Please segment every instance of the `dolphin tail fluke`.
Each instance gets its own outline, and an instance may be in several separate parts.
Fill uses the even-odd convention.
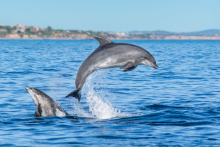
[[[79,88],[75,90],[68,94],[66,97],[74,97],[78,99],[80,102],[81,96],[81,89]]]

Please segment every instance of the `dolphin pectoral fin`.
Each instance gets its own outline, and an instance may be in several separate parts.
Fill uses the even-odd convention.
[[[41,116],[36,110],[34,116],[35,117],[40,117]]]
[[[68,94],[66,97],[74,97],[78,99],[80,102],[81,96],[81,89],[79,88],[75,90]]]
[[[34,117],[40,117],[42,112],[41,105],[39,103],[35,112]]]
[[[124,69],[133,67],[134,66],[135,66],[134,62],[128,61],[125,65],[121,66],[120,69]]]
[[[122,71],[125,72],[130,71],[135,69],[137,66],[136,65],[129,68],[127,68],[124,70]]]

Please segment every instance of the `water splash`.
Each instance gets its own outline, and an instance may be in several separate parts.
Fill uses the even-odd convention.
[[[93,116],[92,116],[82,108],[81,109],[81,104],[77,101],[79,100],[76,101],[76,100],[70,104],[73,106],[74,111],[74,115],[76,115],[80,117],[93,118]]]
[[[115,117],[119,116],[120,112],[115,108],[112,105],[107,98],[109,95],[107,91],[105,89],[105,81],[110,70],[101,70],[94,73],[87,78],[87,81],[85,85],[85,90],[87,94],[86,96],[87,98],[87,102],[89,105],[89,111],[93,117],[95,117],[101,119],[106,119]]]
[[[88,77],[83,89],[82,93],[85,94],[86,100],[86,104],[82,101],[79,103],[77,99],[71,99],[73,100],[71,104],[73,106],[74,110],[74,114],[75,114],[80,117],[92,118],[103,119],[116,118],[121,117],[125,117],[138,116],[142,114],[130,114],[122,113],[121,111],[114,107],[112,103],[107,99],[111,97],[111,96],[107,91],[105,88],[106,86],[106,82],[107,76],[110,71],[109,69],[105,70],[100,70],[95,72],[91,75]]]
[[[87,101],[89,104],[89,110],[92,114],[93,116],[97,118],[106,119],[118,116],[118,115],[120,112],[121,111],[117,111],[117,109],[113,107],[111,103],[108,101],[106,97],[103,97],[97,94],[95,91],[93,86],[88,87],[90,88],[87,95]]]

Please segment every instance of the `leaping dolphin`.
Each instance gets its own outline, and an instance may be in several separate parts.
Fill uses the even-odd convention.
[[[54,102],[52,98],[51,98],[43,92],[35,88],[31,88],[27,86],[26,89],[28,91],[32,98],[37,108],[35,112],[35,117],[49,117],[54,116],[63,117],[69,114],[66,111],[60,107]]]
[[[125,72],[133,70],[139,65],[143,65],[150,66],[156,69],[158,69],[158,67],[154,58],[149,52],[142,48],[138,46],[130,44],[122,43],[115,43],[110,40],[107,39],[102,37],[93,36],[99,43],[100,44],[98,48],[83,62],[78,71],[75,80],[76,90],[75,90],[67,95],[66,97],[70,97],[71,96],[77,98],[80,102],[81,96],[81,90],[88,76],[95,71],[100,69],[115,68],[120,67],[120,69],[124,69],[123,71]]]

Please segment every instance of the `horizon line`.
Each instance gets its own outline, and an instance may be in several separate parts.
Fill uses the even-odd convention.
[[[159,31],[173,33],[190,33],[195,32],[208,31],[213,30],[220,31],[220,29],[212,28],[213,29],[209,28],[211,29],[206,29],[198,31],[184,31],[180,32],[170,31],[159,29],[148,31],[150,30],[135,30],[135,29],[131,31],[98,31],[90,30],[74,29],[66,29],[54,28],[50,25],[46,27],[40,27],[33,25],[15,24],[17,25],[6,25],[0,24],[0,26],[12,26],[23,25],[27,27],[31,27],[33,26],[39,28],[44,28],[51,27],[52,29],[59,30],[67,30],[65,31],[71,30],[75,30],[86,31],[101,32],[116,33],[123,33],[138,32],[155,32]]]

